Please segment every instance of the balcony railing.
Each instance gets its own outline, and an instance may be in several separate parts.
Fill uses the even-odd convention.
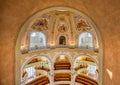
[[[29,47],[25,47],[21,49],[21,52],[22,54],[27,53],[31,51],[40,50],[45,49],[49,49],[62,48],[67,48],[72,49],[77,48],[82,49],[91,50],[97,52],[98,52],[98,48],[91,47],[87,46],[79,46],[75,45],[77,46],[64,45],[57,45],[55,46],[41,46]]]

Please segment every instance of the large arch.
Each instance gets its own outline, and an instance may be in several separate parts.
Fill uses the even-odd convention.
[[[103,81],[103,48],[101,35],[97,27],[90,17],[89,17],[85,14],[83,13],[79,10],[73,8],[65,7],[50,7],[52,8],[48,8],[41,11],[37,13],[32,16],[27,20],[26,21],[21,28],[21,29],[18,35],[15,48],[15,85],[20,85],[21,69],[20,71],[21,66],[20,62],[21,58],[21,54],[22,55],[20,51],[20,43],[22,39],[22,35],[26,32],[27,28],[29,28],[32,23],[33,25],[33,23],[35,20],[37,18],[41,15],[45,13],[50,11],[58,9],[56,10],[64,10],[62,9],[69,11],[79,14],[84,17],[87,21],[91,23],[91,25],[95,30],[97,34],[99,45],[99,56],[100,54],[99,61],[99,65],[98,65],[100,68],[100,75],[99,79],[102,81],[99,81],[99,84],[102,85]]]

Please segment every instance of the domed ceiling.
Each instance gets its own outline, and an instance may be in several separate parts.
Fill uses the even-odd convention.
[[[55,11],[50,11],[46,13],[43,14],[34,20],[33,21],[30,25],[22,39],[21,45],[21,49],[25,49],[29,50],[34,49],[35,45],[32,49],[29,45],[30,45],[30,34],[34,36],[35,34],[35,32],[42,32],[45,36],[45,43],[43,47],[48,47],[46,48],[52,47],[56,48],[57,47],[61,47],[65,48],[66,47],[71,48],[69,47],[76,48],[76,47],[88,49],[96,51],[97,49],[97,52],[99,47],[98,45],[98,41],[95,29],[94,28],[91,24],[92,23],[89,23],[85,17],[81,15],[70,11],[64,10],[53,10]],[[82,34],[86,36],[86,39],[84,39],[80,38]],[[80,44],[83,43],[86,42],[86,44]],[[39,45],[38,48],[40,48]],[[91,37],[93,38],[90,38]]]

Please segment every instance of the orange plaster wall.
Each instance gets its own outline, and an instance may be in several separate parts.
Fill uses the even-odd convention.
[[[53,6],[66,6],[81,10],[83,12],[89,16],[91,17],[91,18],[95,23],[98,27],[101,33],[103,39],[104,47],[104,85],[119,85],[120,75],[120,30],[120,4],[119,6],[120,1],[118,0],[73,0],[0,0],[0,69],[0,85],[14,85],[14,50],[17,37],[18,34],[22,25],[30,16],[39,11],[45,8],[47,8]],[[110,79],[107,72],[106,73],[106,69],[109,69],[113,74],[113,78],[111,81]]]

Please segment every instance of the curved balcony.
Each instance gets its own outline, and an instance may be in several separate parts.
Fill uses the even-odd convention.
[[[76,48],[81,49],[90,50],[95,52],[99,52],[98,48],[91,47],[85,46],[87,47],[83,46],[79,46],[75,45],[76,46],[66,45],[60,45],[52,46],[49,45],[45,46],[37,46],[29,48],[28,46],[24,47],[22,47],[21,52],[23,54],[33,51],[39,50],[50,49],[60,48],[64,48],[75,49]]]
[[[54,75],[54,79],[55,83],[57,81],[71,81],[71,74],[69,73],[55,73]]]
[[[87,85],[98,85],[97,81],[94,80],[84,75],[82,75],[78,74],[76,77],[75,81],[82,84]]]
[[[50,83],[50,81],[48,77],[44,75],[42,75],[38,77],[34,79],[33,79],[29,82],[28,82],[24,85],[45,85]]]

